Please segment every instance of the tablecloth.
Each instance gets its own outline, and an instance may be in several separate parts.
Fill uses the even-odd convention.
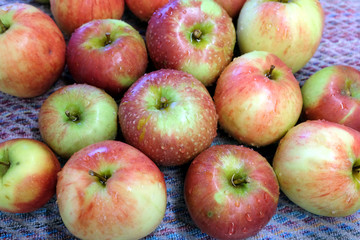
[[[341,0],[320,0],[325,12],[325,27],[322,40],[316,53],[306,66],[294,75],[301,84],[311,75],[322,68],[337,64],[345,64],[360,70],[360,0],[345,1]],[[322,217],[310,213],[293,204],[285,195],[281,193],[276,213],[268,224],[255,236],[249,239],[360,239],[360,211],[348,217]],[[162,222],[154,232],[149,235],[144,239],[212,239],[200,231],[192,221],[186,208],[183,195],[183,183],[188,165],[177,167],[161,167],[165,178],[167,189],[167,207],[165,216]],[[73,235],[66,229],[59,214],[55,195],[46,205],[35,211],[24,214],[15,214],[0,212],[0,239],[75,239]],[[62,75],[46,94],[38,97],[27,99],[23,99],[0,93],[0,141],[22,137],[36,139],[42,141],[38,127],[37,118],[39,110],[43,102],[51,93],[65,85],[73,82],[70,75],[65,69]],[[122,19],[132,24],[144,36],[147,23],[139,22],[127,9]],[[16,1],[12,0],[0,0],[0,5],[15,2],[29,3],[41,9],[51,15],[49,5],[38,4],[31,0]],[[239,144],[220,130],[213,144]],[[271,162],[276,146],[272,146],[256,149]]]

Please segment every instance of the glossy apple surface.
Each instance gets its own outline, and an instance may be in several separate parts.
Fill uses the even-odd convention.
[[[208,91],[202,83],[189,74],[178,70],[163,69],[146,74],[132,85],[124,95],[120,103],[118,115],[121,129],[126,142],[134,146],[143,152],[152,159],[156,164],[169,166],[180,165],[191,160],[202,151],[210,146],[217,133],[217,116],[214,103]]]
[[[109,140],[88,146],[73,155],[68,161],[60,172],[57,187],[57,200],[60,214],[65,225],[72,234],[81,239],[139,239],[151,233],[161,222],[164,216],[166,207],[166,187],[163,175],[157,166],[146,156],[138,150],[125,143]]]
[[[273,161],[273,166],[279,181],[280,188],[291,201],[310,212],[319,215],[334,217],[346,216],[357,212],[360,208],[360,133],[354,129],[335,123],[322,120],[315,120],[302,123],[291,129],[280,142]]]
[[[50,89],[50,88],[58,78],[62,72],[65,64],[65,51],[66,47],[64,38],[61,32],[52,19],[46,14],[37,8],[27,4],[17,3],[13,3],[0,6],[0,91],[14,96],[28,98],[41,95]]]
[[[101,19],[91,21],[81,26],[72,34],[67,47],[67,62],[69,70],[75,81],[79,83],[86,83],[103,89],[114,97],[118,97],[135,81],[145,73],[148,62],[148,56],[144,40],[138,32],[130,25],[123,21],[114,19]]]
[[[225,67],[232,59],[236,38],[235,29],[232,20],[223,8],[213,1],[185,0],[181,0],[171,2],[155,12],[149,21],[146,33],[146,41],[150,57],[157,69],[170,68],[184,71],[193,75],[206,86],[212,85]]]
[[[229,16],[233,18],[238,17],[239,14],[243,6],[246,1],[247,0],[214,0],[225,9],[229,15]]]
[[[92,86],[84,84],[75,84],[62,87],[53,93],[45,100],[40,109],[38,120],[39,128],[42,138],[57,154],[63,158],[68,158],[75,152],[88,145],[105,140],[110,140],[115,139],[117,132],[117,111],[118,107],[114,99],[102,90]]]
[[[253,146],[265,146],[276,142],[292,127],[296,124],[301,113],[303,102],[300,87],[290,68],[285,65],[280,59],[273,54],[267,52],[255,51],[243,55],[233,60],[222,73],[217,82],[214,99],[219,119],[219,124],[223,129],[240,142]],[[270,75],[271,66],[275,67]]]
[[[56,22],[65,35],[70,36],[75,29],[88,22],[95,19],[119,19],[122,17],[124,10],[124,0],[103,0],[99,1],[97,0],[50,0],[51,12],[53,15]]]
[[[324,25],[324,12],[319,0],[248,0],[245,3],[239,15],[237,29],[238,44],[242,53],[245,53],[256,50],[261,51],[267,51],[275,54],[291,68],[293,72],[296,72],[305,66],[315,53],[321,41]]]
[[[304,113],[306,118],[311,120],[322,119],[346,125],[360,131],[360,72],[353,67],[341,65],[337,65],[324,68],[315,73],[306,80],[302,88],[302,92],[304,103]]]
[[[204,232],[217,239],[243,239],[254,235],[262,229],[270,220],[276,211],[279,197],[279,186],[274,172],[267,160],[258,153],[253,150],[242,146],[228,145],[217,145],[209,148],[196,157],[190,166],[186,175],[184,188],[186,205],[193,220],[198,227]]]
[[[54,153],[42,142],[32,139],[17,138],[0,143],[0,211],[16,213],[22,213],[34,211],[46,204],[52,198],[55,193],[57,178],[57,174],[60,170],[60,164]]]
[[[152,1],[146,0],[125,0],[125,2],[127,6],[134,15],[143,21],[148,21],[156,10],[160,8],[172,0],[150,0]]]

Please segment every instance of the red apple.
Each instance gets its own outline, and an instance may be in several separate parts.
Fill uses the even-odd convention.
[[[160,8],[172,0],[150,0],[152,1],[146,0],[125,0],[127,6],[133,14],[143,21],[148,21],[156,10]]]
[[[353,67],[340,65],[337,65],[324,68],[314,74],[307,80],[305,82],[302,88],[302,92],[304,103],[304,107],[305,118],[313,120],[318,119],[322,119],[346,125],[360,131],[360,72]]]
[[[220,239],[243,239],[254,235],[262,229],[270,220],[276,211],[279,197],[279,186],[274,172],[272,168],[265,158],[255,151],[242,146],[230,145],[218,145],[209,148],[196,157],[190,166],[186,175],[184,188],[186,205],[192,218],[195,223],[202,231],[215,238]]]
[[[53,20],[46,14],[40,10],[28,4],[13,3],[0,6],[0,91],[14,96],[28,98],[41,95],[50,89],[50,88],[58,78],[62,72],[65,64],[65,51],[66,47],[64,38],[61,32]]]
[[[217,117],[214,103],[209,93],[203,84],[191,75],[182,71],[166,69],[168,70],[159,70],[145,75],[133,84],[124,95],[120,103],[118,116],[122,132],[125,139],[129,144],[134,146],[143,152],[153,160],[156,164],[171,166],[183,164],[191,160],[202,151],[210,146],[217,133]]]
[[[238,17],[239,14],[243,6],[246,1],[247,0],[214,0],[226,10],[230,17],[234,18]]]
[[[302,97],[299,83],[295,78],[290,68],[285,65],[278,57],[271,53],[259,51],[255,51],[243,55],[235,59],[222,73],[218,80],[214,95],[214,99],[219,119],[219,123],[221,127],[238,141],[253,146],[264,146],[277,142],[291,128],[297,123],[302,109]]]
[[[60,170],[60,164],[54,153],[43,143],[33,139],[17,138],[0,143],[0,211],[16,213],[22,213],[34,211],[46,204],[54,195],[57,181],[57,174]]]
[[[285,195],[296,204],[310,212],[319,215],[334,217],[346,216],[357,212],[360,208],[360,133],[354,129],[332,122],[321,120],[305,121],[291,129],[280,142],[275,154],[273,161],[273,166],[279,181],[280,188]]]
[[[69,70],[76,82],[81,83],[86,83],[103,89],[114,97],[122,93],[135,81],[145,73],[148,62],[148,58],[145,43],[142,37],[132,26],[121,20],[109,19],[103,19],[99,20],[93,20],[81,26],[72,34],[67,47],[67,62]]]
[[[59,174],[57,189],[57,201],[61,217],[68,230],[77,237],[83,239],[139,239],[151,233],[161,222],[164,216],[166,208],[166,187],[163,175],[157,166],[146,156],[138,150],[125,143],[110,140],[88,146],[73,155],[67,162]]]
[[[95,19],[119,19],[122,17],[124,10],[124,0],[100,0],[102,1],[94,0],[50,0],[51,12],[53,15],[56,22],[60,28],[65,34],[70,36],[75,29],[88,22]]]
[[[212,85],[225,67],[229,64],[232,58],[236,39],[235,29],[232,20],[223,8],[213,1],[187,0],[177,0],[171,2],[155,12],[149,21],[146,33],[146,41],[150,57],[157,69],[166,68],[181,70],[192,74],[206,86]]]

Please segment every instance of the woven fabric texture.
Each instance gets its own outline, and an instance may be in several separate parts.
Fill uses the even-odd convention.
[[[317,52],[307,65],[295,75],[301,85],[315,72],[325,67],[340,64],[348,65],[360,70],[360,1],[356,0],[345,1],[339,0],[320,0],[325,12],[326,20],[323,37]],[[255,236],[250,239],[360,239],[360,211],[350,216],[341,218],[321,217],[310,213],[293,204],[287,197],[281,194],[276,214],[267,225]],[[167,189],[167,207],[165,216],[160,226],[144,239],[212,239],[200,231],[192,221],[187,211],[183,195],[183,183],[188,165],[177,167],[161,167],[165,177]],[[73,82],[70,75],[65,70],[61,77],[47,93],[39,97],[28,99],[21,99],[0,92],[0,142],[16,138],[33,138],[41,141],[37,120],[39,110],[43,102],[51,93],[65,85]],[[46,205],[36,211],[24,214],[12,214],[0,211],[0,239],[75,239],[73,235],[66,229],[59,214],[55,196]],[[141,34],[145,34],[146,25],[138,20],[127,11],[122,19],[133,25]],[[31,0],[0,0],[0,5],[15,2],[29,3],[41,9],[50,15],[49,5],[40,5]],[[213,144],[238,144],[220,130]],[[275,145],[258,149],[270,162],[274,153]]]

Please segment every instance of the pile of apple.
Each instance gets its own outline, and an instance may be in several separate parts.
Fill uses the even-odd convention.
[[[65,225],[73,235],[82,239],[138,239],[150,234],[162,221],[166,208],[166,183],[158,166],[177,166],[189,163],[184,185],[185,201],[194,223],[205,233],[219,239],[241,239],[255,235],[267,224],[276,212],[280,189],[291,201],[312,213],[327,216],[347,216],[360,210],[360,72],[349,66],[329,66],[312,75],[301,88],[294,74],[312,58],[320,43],[324,26],[324,12],[318,0],[238,0],[176,0],[170,1],[118,0],[93,1],[49,0],[54,20],[35,7],[25,4],[11,4],[0,6],[0,52],[8,58],[0,58],[0,91],[21,98],[29,98],[45,94],[59,78],[66,65],[75,82],[53,92],[42,104],[38,118],[39,128],[43,142],[32,139],[13,139],[0,143],[0,210],[17,213],[32,211],[41,207],[56,193],[59,211]],[[146,36],[142,36],[129,24],[121,20],[125,5],[140,19],[147,22]],[[218,126],[243,145],[212,145]],[[256,149],[275,144],[277,149],[271,165]],[[236,42],[242,55],[233,57]],[[67,161],[61,169],[58,157]],[[216,88],[212,96],[209,92],[209,86]],[[115,139],[123,138],[124,142]]]

